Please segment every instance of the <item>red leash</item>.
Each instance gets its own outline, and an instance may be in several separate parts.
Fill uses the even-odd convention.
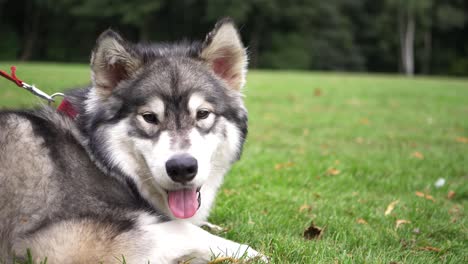
[[[19,87],[23,87],[23,81],[18,78],[17,79],[16,72],[16,68],[15,66],[11,66],[11,75],[10,75],[4,71],[0,70],[0,75],[1,75],[7,79],[13,82]]]
[[[41,98],[46,99],[49,103],[54,102],[54,96],[63,96],[64,98],[59,106],[58,105],[57,111],[63,113],[73,119],[77,116],[77,112],[72,105],[64,96],[62,93],[56,93],[51,95],[51,96],[42,91],[33,85],[28,84],[19,79],[16,75],[16,67],[11,65],[11,74],[8,74],[7,72],[0,70],[0,75],[14,83],[19,87],[23,88],[29,91],[35,95]]]

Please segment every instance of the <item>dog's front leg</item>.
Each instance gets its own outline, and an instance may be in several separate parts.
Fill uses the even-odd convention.
[[[157,224],[148,225],[143,228],[145,231],[154,235],[153,240],[154,246],[149,260],[153,263],[176,263],[180,261],[188,260],[191,263],[206,263],[212,259],[219,257],[245,258],[250,259],[257,258],[267,263],[267,258],[263,255],[246,245],[239,244],[235,242],[213,235],[197,226],[181,220],[175,220],[173,221]]]

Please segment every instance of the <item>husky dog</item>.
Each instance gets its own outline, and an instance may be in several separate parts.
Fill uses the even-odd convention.
[[[224,175],[233,163],[239,159],[247,132],[247,112],[243,104],[241,90],[245,82],[247,55],[236,28],[231,19],[220,20],[203,42],[153,45],[131,44],[109,29],[99,37],[91,59],[92,85],[88,88],[73,90],[66,95],[66,99],[77,114],[74,118],[50,108],[32,111],[0,111],[0,261],[23,257],[28,248],[37,260],[48,259],[48,263],[113,263],[124,257],[127,263],[175,263],[188,260],[192,263],[205,263],[216,256],[256,258],[267,261],[264,256],[251,248],[208,233],[199,227],[206,220]]]

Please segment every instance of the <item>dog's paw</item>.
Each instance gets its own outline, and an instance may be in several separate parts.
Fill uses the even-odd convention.
[[[236,244],[231,246],[227,248],[218,247],[216,251],[212,249],[215,257],[211,263],[217,263],[224,260],[258,260],[267,263],[269,262],[267,257],[263,254],[255,250],[247,245]]]
[[[201,226],[210,231],[216,233],[220,233],[227,230],[222,227],[208,222],[202,222]]]

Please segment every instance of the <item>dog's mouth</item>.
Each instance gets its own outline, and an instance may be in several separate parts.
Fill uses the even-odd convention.
[[[197,211],[201,204],[201,198],[200,191],[201,187],[196,188],[186,188],[175,190],[166,190],[167,195],[168,199],[168,206],[172,213],[175,217],[183,219],[192,217]]]

